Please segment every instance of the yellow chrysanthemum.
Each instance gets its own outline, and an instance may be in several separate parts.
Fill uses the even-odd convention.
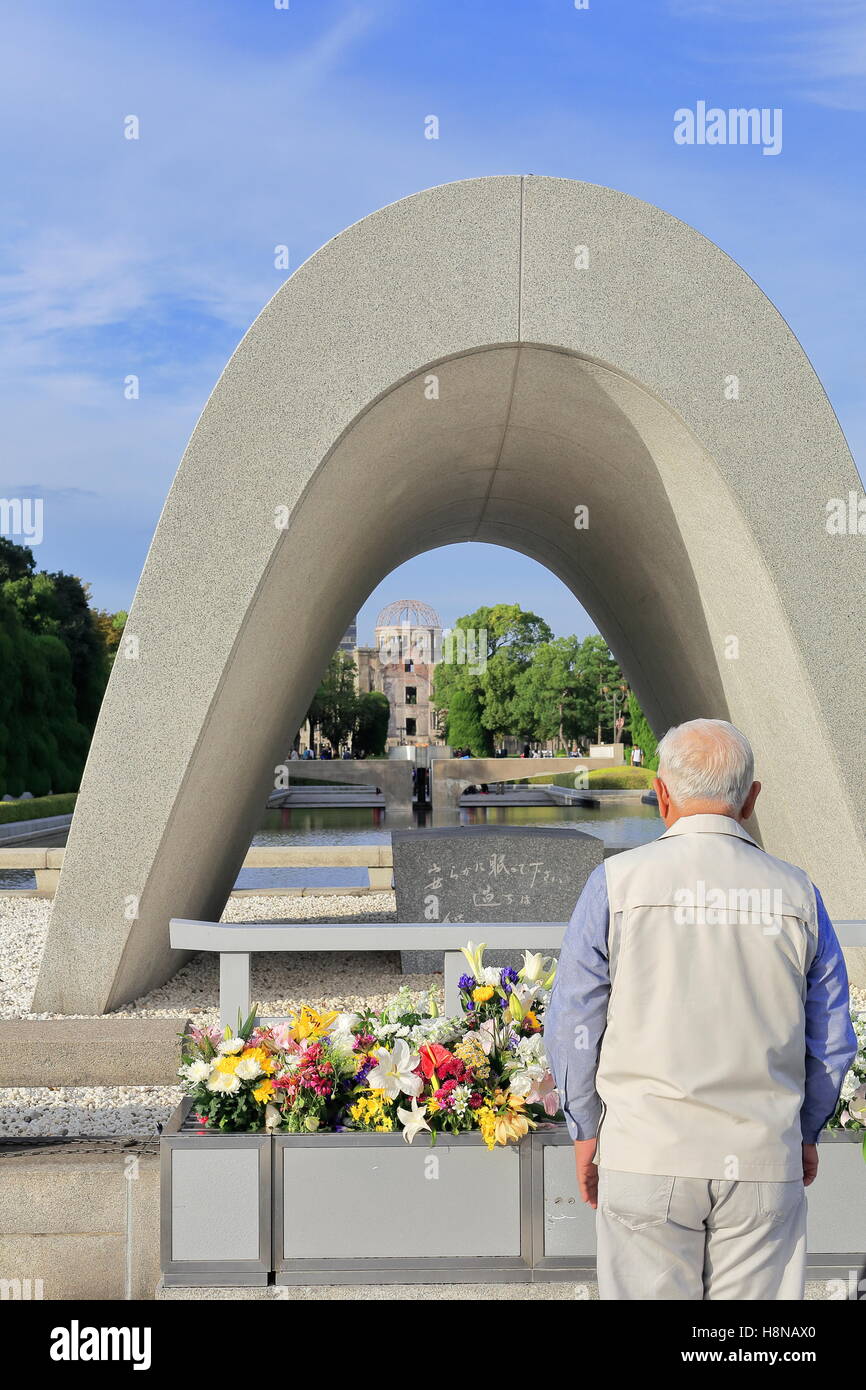
[[[261,1103],[267,1103],[272,1097],[274,1090],[273,1084],[269,1079],[265,1079],[253,1090],[252,1094],[255,1100]]]
[[[258,1064],[263,1072],[270,1075],[275,1069],[275,1061],[272,1055],[265,1048],[259,1047],[247,1048],[242,1052],[241,1057],[254,1059]]]
[[[495,1124],[496,1118],[491,1106],[482,1106],[475,1112],[482,1137],[487,1147],[491,1150],[495,1147],[496,1141]]]
[[[488,1001],[493,997],[495,992],[493,986],[478,986],[473,990],[472,995],[473,1000],[477,1003],[483,1003]]]
[[[222,1056],[215,1062],[215,1070],[227,1074],[234,1074],[240,1060],[240,1054]]]

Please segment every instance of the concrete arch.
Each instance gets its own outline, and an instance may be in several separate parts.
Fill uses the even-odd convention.
[[[775,309],[739,267],[697,232],[654,207],[612,190],[560,179],[504,176],[436,187],[378,211],[328,243],[287,281],[245,335],[204,409],[167,499],[132,606],[127,632],[139,642],[137,658],[116,660],[75,814],[34,1007],[40,1011],[109,1010],[164,980],[180,961],[167,945],[170,916],[218,918],[260,814],[287,732],[301,721],[321,670],[358,605],[390,570],[419,551],[473,538],[515,548],[543,562],[571,588],[608,638],[657,730],[697,713],[731,717],[751,734],[764,783],[758,828],[769,848],[809,868],[838,915],[860,917],[866,893],[865,790],[853,757],[852,705],[866,686],[866,650],[860,637],[866,572],[861,540],[827,535],[826,502],[860,487],[844,438],[808,359]],[[589,529],[574,529],[578,505],[589,507]]]

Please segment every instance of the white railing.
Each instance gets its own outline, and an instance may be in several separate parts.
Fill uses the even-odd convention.
[[[175,949],[216,952],[220,954],[220,1026],[236,1027],[239,1011],[243,1019],[250,1013],[250,956],[253,952],[442,950],[444,957],[445,1013],[460,1013],[458,981],[465,968],[460,949],[470,940],[483,942],[491,949],[559,950],[566,923],[430,923],[391,923],[361,924],[347,922],[306,924],[262,923],[219,923],[173,918],[170,924],[170,943]],[[841,945],[850,947],[866,946],[866,920],[836,921],[835,925]]]

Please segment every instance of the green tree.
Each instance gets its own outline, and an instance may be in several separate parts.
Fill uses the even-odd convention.
[[[358,709],[358,696],[355,685],[356,665],[346,653],[337,651],[332,657],[311,703],[307,718],[312,728],[317,728],[325,740],[335,749],[348,740],[355,728]]]
[[[17,610],[26,629],[34,634],[55,636],[61,640],[68,650],[78,718],[92,733],[107,681],[109,666],[106,644],[96,616],[89,606],[90,588],[77,577],[61,572],[49,573],[36,570],[32,550],[0,537],[0,588]]]
[[[481,700],[475,692],[457,688],[451,697],[448,709],[446,729],[447,742],[453,748],[468,748],[474,756],[488,756],[492,750],[491,732],[483,726]]]
[[[37,571],[32,551],[0,536],[0,762],[0,793],[18,796],[27,789],[35,795],[77,790],[107,676],[106,648],[88,603],[88,588],[73,576]]]
[[[473,726],[477,717],[488,734],[485,743],[513,732],[517,719],[514,702],[521,675],[529,665],[539,644],[552,640],[552,632],[546,622],[535,614],[523,611],[516,603],[482,607],[457,619],[452,640],[452,657],[437,664],[434,674],[433,703],[446,714],[449,742],[454,746],[451,713],[455,698],[460,695],[456,717],[459,725],[467,720]],[[473,746],[465,737],[457,746]],[[459,636],[461,632],[467,635],[461,644]]]
[[[543,643],[537,648],[531,662],[521,674],[514,703],[520,736],[539,741],[558,739],[563,746],[583,739],[586,734],[588,712],[592,706],[592,691],[584,676],[578,639],[572,636]]]
[[[385,694],[376,690],[359,694],[352,744],[353,752],[359,757],[379,757],[384,755],[386,751],[390,712],[389,702]]]
[[[66,645],[54,634],[28,632],[17,609],[0,587],[0,669],[4,673],[0,686],[0,795],[20,796],[26,789],[35,795],[74,790],[79,784],[89,741],[89,731],[77,718],[70,657]]]
[[[106,650],[109,666],[113,665],[123,634],[128,617],[128,613],[123,609],[114,614],[104,610],[94,609],[93,614],[96,625],[102,637]]]
[[[641,749],[643,756],[643,765],[654,770],[658,770],[658,742],[634,694],[630,692],[628,698],[628,712],[632,743]]]

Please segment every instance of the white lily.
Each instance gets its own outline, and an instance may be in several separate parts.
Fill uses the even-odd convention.
[[[413,1053],[404,1039],[396,1039],[392,1049],[383,1047],[376,1050],[377,1063],[368,1074],[366,1084],[371,1088],[384,1090],[389,1099],[395,1100],[401,1092],[411,1096],[417,1096],[423,1087],[422,1078],[414,1074],[414,1070],[420,1063],[419,1053]]]
[[[476,946],[470,939],[467,946],[460,948],[461,952],[464,956],[468,963],[472,974],[478,980],[483,973],[484,968],[483,963],[483,955],[486,948],[486,943],[482,943]]]
[[[418,1106],[417,1099],[413,1097],[410,1109],[399,1107],[397,1111],[398,1117],[403,1127],[403,1137],[406,1142],[411,1144],[418,1132],[431,1129],[424,1117],[424,1108]]]
[[[525,950],[523,964],[519,972],[520,979],[529,984],[539,983],[543,977],[545,966],[545,957],[540,953],[535,953]]]

